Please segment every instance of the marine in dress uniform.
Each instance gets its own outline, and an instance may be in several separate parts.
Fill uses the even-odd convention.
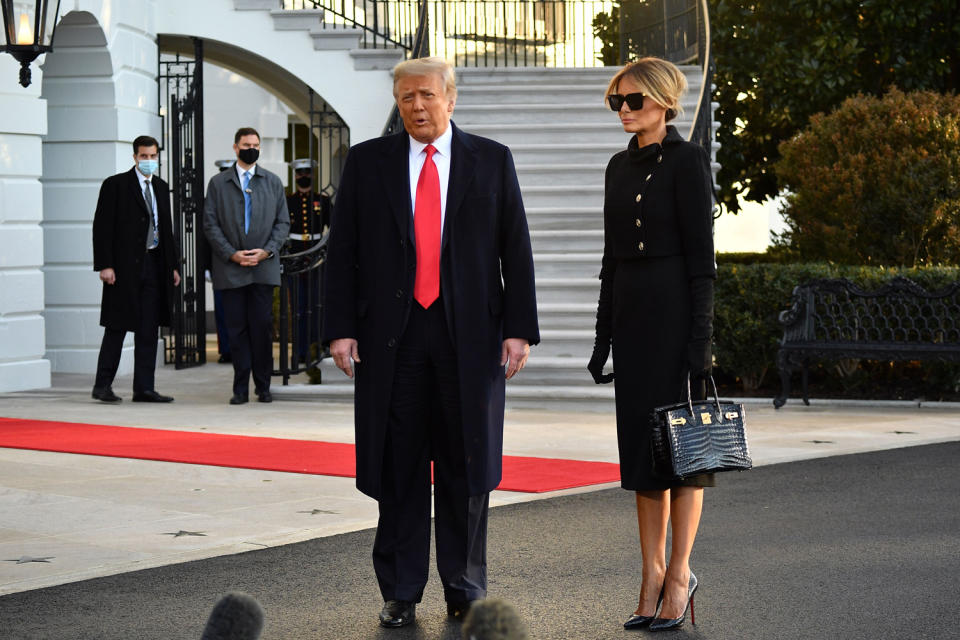
[[[307,157],[291,160],[290,167],[294,172],[295,184],[293,193],[286,197],[291,220],[289,240],[287,253],[297,253],[307,251],[321,240],[329,226],[331,205],[329,196],[315,191],[313,173],[317,163]],[[321,274],[319,270],[312,270],[297,276],[297,298],[298,354],[301,362],[307,362],[310,354],[310,346],[318,341],[319,306]],[[308,307],[313,307],[314,313],[308,314]]]

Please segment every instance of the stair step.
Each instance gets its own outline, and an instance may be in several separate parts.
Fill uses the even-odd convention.
[[[601,266],[602,253],[598,251],[589,253],[534,253],[534,260],[537,279],[578,278],[587,277],[598,278]]]
[[[541,343],[531,348],[531,354],[523,371],[507,384],[509,396],[511,387],[527,387],[539,385],[562,386],[568,390],[581,386],[595,386],[586,368],[592,349],[594,337],[592,330],[584,333],[582,339],[589,342],[589,347],[578,347],[579,353],[567,356],[549,355],[548,349],[553,349],[550,345],[563,344],[563,339],[549,337],[549,332],[541,331]],[[319,363],[323,382],[319,385],[290,385],[286,386],[274,385],[270,391],[278,390],[284,397],[301,399],[302,395],[343,398],[353,401],[353,382],[346,378],[334,365],[332,359],[328,358]]]
[[[278,31],[297,30],[309,30],[315,27],[319,27],[323,20],[324,12],[322,9],[271,9],[269,13],[274,23],[274,29]]]
[[[528,86],[534,85],[581,84],[590,83],[599,85],[601,92],[621,67],[556,67],[552,68],[536,67],[466,67],[457,69],[458,86],[509,84]],[[680,69],[696,69],[699,76],[699,68],[687,66]]]
[[[581,103],[566,102],[561,104],[540,103],[490,104],[458,103],[455,110],[458,121],[464,127],[480,124],[500,123],[507,124],[530,123],[539,125],[545,121],[550,122],[558,121],[576,124],[584,124],[588,122],[611,123],[622,132],[619,120],[602,102],[590,101]],[[696,109],[695,95],[692,99],[686,99],[681,103],[686,113],[692,114]]]
[[[532,207],[560,207],[565,205],[577,207],[596,205],[602,205],[604,188],[602,179],[593,185],[561,185],[555,184],[522,186],[521,190],[524,203]]]
[[[596,309],[597,305],[595,301],[591,303],[542,303],[538,305],[538,316],[541,329],[578,329],[591,328],[595,327]]]
[[[590,184],[602,183],[606,165],[597,163],[580,163],[578,164],[525,164],[516,166],[517,175],[522,190],[529,186],[554,185],[562,184],[571,185],[579,183]]]
[[[480,123],[462,124],[458,116],[459,107],[454,113],[454,120],[460,128],[470,133],[490,138],[508,146],[527,144],[555,143],[559,140],[576,143],[594,143],[602,145],[619,144],[625,149],[630,136],[625,134],[618,121],[602,122],[546,122],[538,124],[496,123]]]
[[[573,207],[569,206],[529,206],[532,200],[524,194],[525,207],[528,225],[530,231],[593,229],[602,228],[603,224],[602,205],[602,198],[597,200],[590,206]]]
[[[546,230],[534,229],[530,231],[531,240],[534,253],[545,258],[549,255],[559,260],[566,259],[573,262],[580,255],[596,257],[602,252],[603,244],[603,228],[596,227],[588,229],[550,229]]]
[[[362,30],[355,28],[337,28],[315,27],[310,29],[310,35],[313,41],[313,46],[314,50],[324,51],[335,50],[355,50],[359,45],[362,34]]]
[[[625,149],[628,141],[625,133],[621,140],[614,142],[560,143],[520,144],[509,145],[517,167],[526,165],[545,164],[556,162],[559,158],[568,163],[599,164],[605,168],[611,157],[615,154]]]
[[[600,283],[596,277],[569,277],[555,278],[545,277],[537,279],[536,284],[537,299],[538,305],[544,303],[596,303],[599,295]]]
[[[349,53],[354,62],[354,69],[359,71],[366,70],[392,70],[395,65],[405,58],[404,49],[395,48],[361,49],[351,49]]]
[[[580,103],[591,103],[601,108],[605,107],[604,96],[606,83],[548,84],[537,84],[533,90],[527,83],[517,84],[468,84],[458,87],[458,100],[472,105],[489,104],[509,105],[535,102],[548,103],[553,100]]]

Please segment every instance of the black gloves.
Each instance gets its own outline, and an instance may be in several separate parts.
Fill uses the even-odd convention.
[[[696,277],[690,280],[691,300],[691,312],[692,318],[691,331],[687,346],[686,363],[692,379],[709,377],[712,364],[711,342],[712,336],[713,305],[714,291],[714,279],[709,277]]]
[[[609,356],[611,347],[609,338],[604,339],[598,336],[595,341],[593,352],[587,367],[593,378],[596,384],[604,384],[612,382],[614,378],[614,373],[603,374],[603,368]]]

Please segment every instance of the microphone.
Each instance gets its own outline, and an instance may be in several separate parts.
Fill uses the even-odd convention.
[[[252,189],[248,188],[244,189],[245,193],[252,194]]]
[[[462,637],[466,640],[528,640],[527,630],[515,607],[503,600],[494,598],[473,602],[463,622],[462,629]]]
[[[201,640],[257,640],[260,636],[264,622],[264,613],[260,604],[251,596],[238,592],[231,592],[223,596],[213,609],[206,624]]]

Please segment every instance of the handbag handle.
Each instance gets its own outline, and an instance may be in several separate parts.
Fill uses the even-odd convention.
[[[686,376],[687,404],[691,417],[693,414],[691,380],[690,372],[688,370]],[[717,388],[711,372],[709,375],[709,380],[712,388],[717,410],[717,414],[721,415],[721,407],[717,389]]]

